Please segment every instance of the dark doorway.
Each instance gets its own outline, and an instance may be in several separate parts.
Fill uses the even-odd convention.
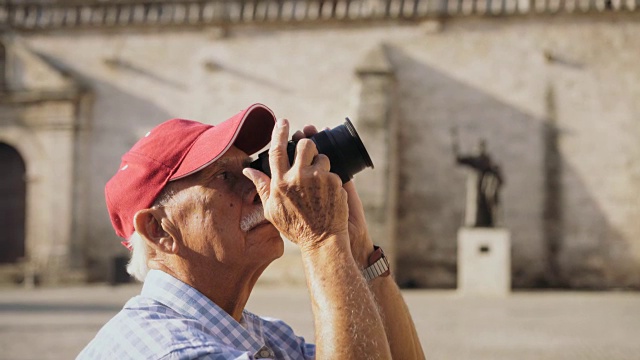
[[[25,178],[26,170],[24,161],[18,152],[12,147],[4,143],[0,143],[0,264],[15,263],[21,258],[25,257],[25,221],[26,199],[26,187]]]

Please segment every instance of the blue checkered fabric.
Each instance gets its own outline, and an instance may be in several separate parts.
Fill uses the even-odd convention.
[[[262,358],[277,359],[315,359],[315,345],[305,343],[304,339],[295,335],[290,326],[279,320],[259,317],[245,310],[239,323],[209,299],[192,287],[161,271],[153,270],[147,275],[141,294],[128,301],[122,310],[101,329],[96,336],[78,356],[77,359],[182,359],[258,359]]]

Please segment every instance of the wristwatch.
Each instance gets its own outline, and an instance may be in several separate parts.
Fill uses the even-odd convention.
[[[369,266],[362,271],[364,276],[367,281],[370,281],[380,276],[385,277],[390,275],[390,270],[389,263],[382,249],[378,246],[374,246],[374,251],[369,257],[368,262]]]

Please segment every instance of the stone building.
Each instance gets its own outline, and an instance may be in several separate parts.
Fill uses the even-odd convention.
[[[110,226],[102,194],[105,182],[117,169],[120,156],[142,135],[163,120],[178,116],[216,124],[253,102],[263,102],[298,127],[310,122],[322,126],[336,126],[348,115],[353,119],[377,167],[356,177],[375,239],[393,256],[398,282],[411,287],[455,287],[456,232],[463,223],[465,200],[465,172],[455,165],[449,131],[459,129],[463,151],[471,151],[480,138],[486,139],[492,156],[501,165],[506,178],[499,222],[512,232],[512,278],[514,287],[640,288],[640,16],[638,0],[218,0],[74,1],[17,0],[0,2],[0,217],[4,231],[0,241],[0,274],[5,279],[56,281],[105,280],[116,271],[114,259],[127,255]],[[301,281],[296,249],[288,245],[284,259],[271,266],[266,281]]]

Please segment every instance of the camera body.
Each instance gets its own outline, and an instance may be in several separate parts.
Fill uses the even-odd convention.
[[[319,153],[326,155],[330,161],[331,167],[330,171],[340,176],[343,183],[350,181],[355,174],[363,170],[367,167],[373,168],[374,166],[366,149],[349,118],[345,118],[345,123],[332,129],[323,131],[316,134],[309,139],[315,143]],[[270,176],[271,174],[269,163],[269,155],[268,150],[259,154],[257,159],[250,164],[250,167],[261,171]],[[290,165],[293,164],[296,147],[296,142],[290,140],[287,146],[287,153]]]

